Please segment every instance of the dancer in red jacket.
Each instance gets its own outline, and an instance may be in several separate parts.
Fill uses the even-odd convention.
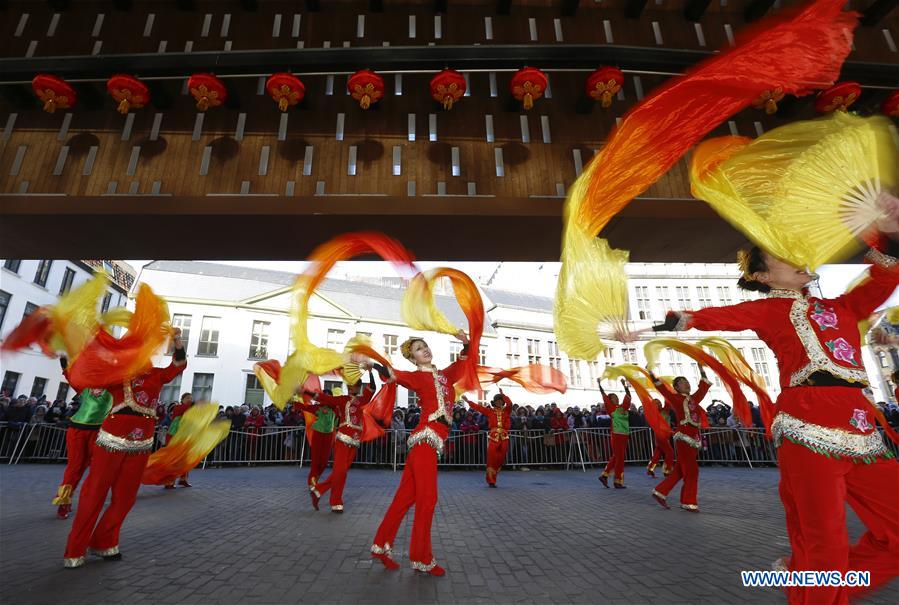
[[[698,479],[699,469],[697,461],[698,452],[701,448],[700,427],[708,427],[708,422],[705,411],[700,405],[711,385],[706,376],[704,368],[700,366],[701,381],[696,391],[690,395],[690,383],[685,377],[679,376],[672,382],[673,390],[651,373],[652,381],[675,413],[678,425],[673,438],[677,449],[677,461],[673,472],[657,485],[652,495],[661,506],[668,509],[667,498],[670,491],[683,479],[680,498],[681,508],[690,512],[698,513]]]
[[[327,479],[319,482],[310,488],[314,508],[318,511],[318,501],[326,492],[331,491],[329,502],[333,513],[344,513],[343,493],[348,472],[356,455],[362,433],[362,414],[365,407],[370,402],[375,390],[374,375],[369,371],[370,384],[367,389],[362,381],[350,387],[351,395],[337,397],[321,393],[313,394],[320,404],[332,409],[336,414],[339,421],[334,448],[334,460],[331,473]]]
[[[122,558],[119,548],[119,534],[122,523],[135,503],[142,476],[153,445],[157,403],[161,389],[186,368],[186,355],[180,337],[180,330],[176,329],[174,336],[174,354],[171,364],[164,368],[153,367],[128,381],[115,385],[105,385],[114,398],[110,415],[103,421],[92,449],[90,471],[81,489],[77,510],[68,539],[64,559],[65,568],[76,568],[84,565],[87,548],[107,560],[118,560]],[[96,523],[110,490],[112,494],[110,505]]]
[[[879,225],[890,237],[881,238],[883,250],[873,249],[867,257],[873,264],[867,281],[838,298],[826,299],[810,296],[804,287],[813,279],[805,270],[793,267],[756,247],[742,254],[740,287],[766,293],[769,297],[732,306],[669,313],[664,324],[655,327],[656,331],[689,329],[735,331],[752,330],[772,349],[778,362],[782,390],[777,402],[777,414],[772,425],[781,477],[780,490],[793,554],[781,563],[790,571],[869,570],[872,589],[899,575],[899,467],[875,426],[875,417],[883,424],[883,416],[861,392],[868,382],[861,355],[862,345],[857,323],[865,319],[894,292],[899,279],[899,200],[893,199],[888,218]],[[847,603],[867,587],[791,587],[787,592],[791,603]],[[845,518],[846,502],[856,511],[868,529],[858,542],[850,547]],[[894,440],[896,435],[886,425],[884,429]]]
[[[321,475],[327,467],[334,441],[334,434],[337,423],[337,416],[332,408],[316,403],[307,403],[300,401],[294,403],[294,408],[312,416],[315,420],[310,426],[307,418],[307,436],[312,436],[308,441],[310,448],[310,470],[307,478],[307,482],[314,509],[318,510],[319,497],[315,496],[315,489]]]
[[[417,366],[417,371],[401,371],[376,365],[379,372],[386,380],[393,380],[418,395],[421,411],[420,422],[409,437],[407,443],[409,451],[401,480],[394,498],[377,531],[371,550],[373,557],[378,559],[389,569],[398,569],[398,565],[390,556],[395,536],[409,508],[415,506],[409,553],[413,569],[436,576],[444,576],[445,570],[437,564],[431,550],[431,524],[438,497],[437,482],[437,458],[442,454],[452,420],[455,382],[459,379],[468,355],[468,338],[461,330],[457,336],[465,344],[458,360],[443,370],[438,370],[434,365],[431,350],[422,338],[413,337],[401,344],[401,352],[406,359]]]
[[[487,456],[486,481],[489,487],[496,488],[497,476],[506,460],[510,440],[509,431],[511,427],[512,402],[500,389],[499,393],[492,398],[492,407],[490,408],[468,400],[465,396],[461,397],[471,408],[486,416],[489,424]]]

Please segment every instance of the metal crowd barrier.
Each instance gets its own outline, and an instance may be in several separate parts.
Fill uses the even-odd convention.
[[[511,431],[506,467],[566,468],[577,467],[583,469],[605,465],[611,456],[611,430],[607,428],[582,428],[555,432],[539,430]],[[284,464],[302,466],[309,464],[311,451],[303,427],[266,426],[257,431],[232,431],[207,457],[202,464],[203,468],[239,465]],[[743,465],[751,467],[776,465],[776,450],[762,429],[735,429],[724,426],[701,430],[702,447],[698,459],[701,464]],[[65,428],[59,425],[0,422],[0,462],[15,464],[19,462],[62,462],[66,460]],[[405,464],[407,453],[406,441],[412,430],[391,430],[378,439],[360,445],[354,462],[356,466],[401,469]],[[452,430],[437,465],[444,468],[481,468],[485,467],[488,432],[483,431],[467,433]],[[626,451],[626,463],[647,464],[655,449],[654,435],[649,427],[633,427]],[[165,431],[161,427],[154,445],[155,450],[164,443]],[[887,445],[899,459],[899,447],[885,437]]]

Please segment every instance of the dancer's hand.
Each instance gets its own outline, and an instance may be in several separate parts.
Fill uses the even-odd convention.
[[[878,196],[875,203],[877,207],[885,213],[885,216],[878,220],[876,224],[878,231],[895,239],[899,238],[899,199],[886,191],[882,191]]]
[[[467,335],[464,330],[459,330],[454,336],[464,344],[469,344],[469,339]]]

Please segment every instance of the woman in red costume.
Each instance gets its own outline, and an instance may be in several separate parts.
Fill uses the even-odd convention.
[[[310,488],[314,508],[318,511],[318,501],[327,491],[331,490],[330,505],[333,513],[343,513],[344,506],[342,497],[349,469],[352,464],[359,446],[363,427],[362,415],[365,407],[370,403],[375,387],[374,377],[369,371],[370,387],[366,388],[361,380],[355,385],[349,387],[351,394],[337,397],[321,393],[309,393],[322,405],[330,408],[335,412],[339,422],[334,449],[334,460],[331,473],[327,479]]]
[[[861,391],[869,383],[862,361],[858,322],[865,319],[894,292],[899,279],[896,255],[899,248],[899,200],[886,195],[888,216],[879,223],[882,250],[872,249],[867,258],[872,262],[868,281],[834,300],[809,296],[805,288],[812,278],[806,271],[787,264],[756,247],[741,255],[741,288],[767,293],[767,298],[731,306],[672,313],[654,330],[753,330],[773,350],[778,361],[782,389],[772,427],[781,475],[780,490],[793,554],[777,562],[789,570],[858,570],[871,572],[871,588],[885,584],[899,572],[899,468],[874,425],[877,412]],[[851,587],[788,588],[789,603],[845,603],[867,588]],[[855,545],[849,545],[844,509],[847,501],[868,529]]]
[[[463,396],[462,398],[471,408],[486,416],[489,424],[487,455],[486,481],[489,487],[496,488],[496,478],[506,459],[509,447],[509,431],[511,427],[512,402],[500,389],[498,394],[493,397],[491,409],[471,401]]]
[[[64,565],[67,569],[84,566],[87,547],[106,560],[120,560],[119,534],[123,521],[135,503],[142,476],[151,452],[154,439],[157,403],[161,389],[183,371],[188,363],[178,328],[173,334],[174,352],[171,364],[164,368],[153,367],[128,381],[114,385],[104,385],[112,395],[113,405],[110,413],[102,423],[93,446],[89,473],[81,489],[76,513],[66,546]],[[97,521],[110,490],[112,494],[111,501],[99,522]]]
[[[444,576],[445,570],[437,564],[431,550],[431,524],[438,497],[437,478],[437,461],[443,450],[452,420],[454,397],[454,384],[460,379],[468,353],[468,338],[461,330],[457,335],[464,345],[458,360],[443,370],[438,370],[433,364],[432,352],[423,338],[413,337],[404,342],[400,349],[403,356],[418,367],[416,371],[401,371],[374,365],[385,380],[394,381],[418,395],[421,411],[420,421],[409,437],[407,443],[409,451],[401,480],[394,498],[377,531],[371,550],[373,557],[380,560],[388,569],[398,569],[399,565],[389,556],[399,527],[409,508],[415,506],[410,545],[410,558],[413,569],[435,576]]]

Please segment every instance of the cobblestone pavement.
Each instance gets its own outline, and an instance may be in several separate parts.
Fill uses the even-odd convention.
[[[387,470],[353,469],[348,480],[344,515],[312,510],[305,489],[305,469],[278,467],[217,469],[192,472],[193,488],[170,491],[144,486],[122,532],[123,561],[113,563],[94,558],[79,570],[63,570],[62,555],[71,520],[57,520],[50,502],[62,473],[61,465],[22,465],[0,467],[0,603],[355,603],[359,604],[452,603],[785,603],[779,591],[742,588],[739,570],[769,569],[771,561],[788,552],[775,469],[702,468],[700,479],[701,515],[659,508],[649,496],[654,483],[636,467],[627,468],[628,490],[605,490],[596,479],[597,471],[511,471],[500,474],[499,489],[487,489],[480,472],[450,471],[439,473],[440,495],[433,531],[435,556],[449,570],[446,578],[425,577],[405,567],[391,573],[368,557],[368,548],[401,475]],[[899,582],[895,582],[866,601],[875,604],[899,603]],[[398,535],[395,558],[406,562],[411,514]],[[851,538],[859,536],[862,525],[850,511]]]

